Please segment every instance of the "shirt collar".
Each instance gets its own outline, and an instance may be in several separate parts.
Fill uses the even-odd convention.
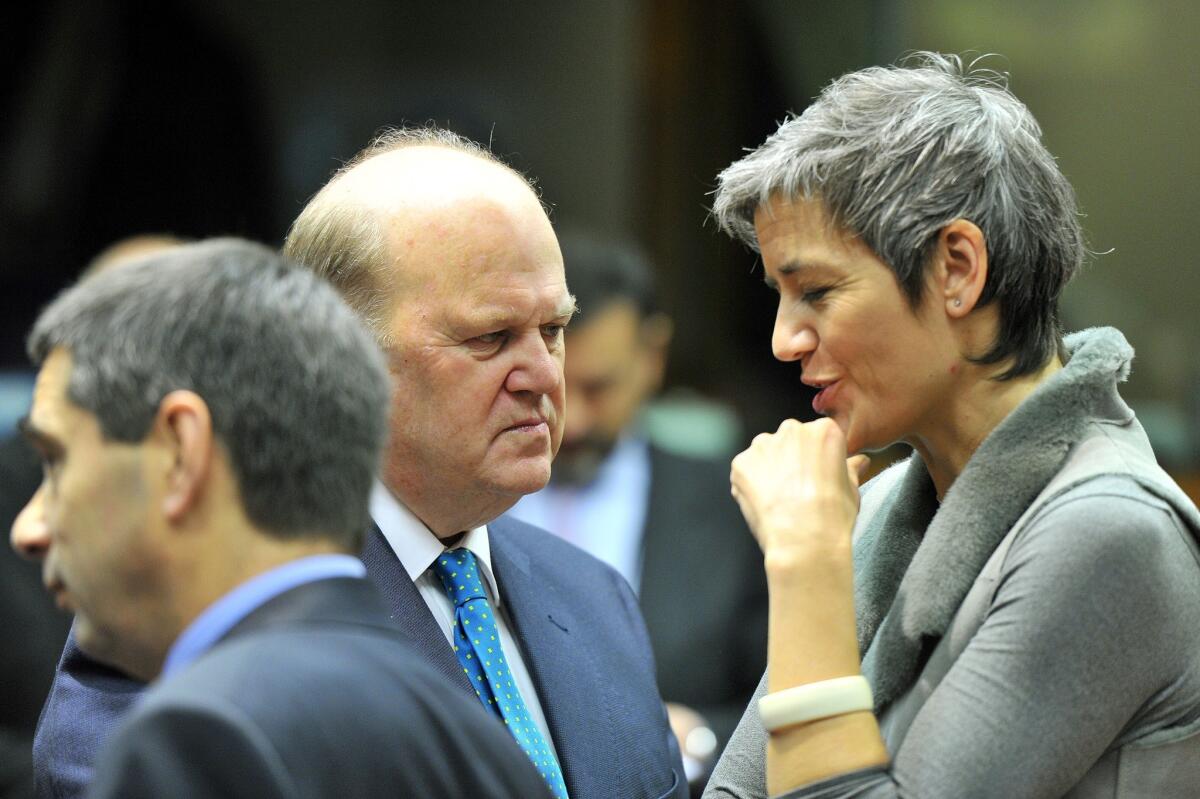
[[[167,677],[185,667],[212,647],[244,618],[273,598],[291,589],[310,582],[337,577],[365,578],[367,572],[360,559],[344,554],[322,554],[297,559],[257,575],[243,582],[211,604],[194,619],[172,644],[163,665],[161,676]]]
[[[377,480],[373,485],[370,501],[370,514],[406,571],[410,579],[416,582],[447,548],[416,515],[398,500],[387,487]],[[493,572],[490,555],[490,543],[486,524],[468,530],[454,547],[469,549],[474,555],[497,608],[502,604],[500,591]]]

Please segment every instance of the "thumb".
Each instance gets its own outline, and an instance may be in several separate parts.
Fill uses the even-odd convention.
[[[870,465],[870,459],[868,455],[864,454],[858,454],[847,459],[847,469],[851,484],[855,486],[859,486],[862,478],[867,472]]]

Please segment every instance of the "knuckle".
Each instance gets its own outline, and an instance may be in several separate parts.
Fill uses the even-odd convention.
[[[773,434],[764,432],[756,435],[752,441],[751,447],[762,447],[769,443],[773,439]]]

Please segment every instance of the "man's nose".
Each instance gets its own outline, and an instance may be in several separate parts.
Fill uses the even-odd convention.
[[[14,550],[23,557],[32,560],[40,560],[47,554],[50,544],[49,529],[45,522],[43,510],[43,488],[40,487],[14,520],[10,535],[10,541]]]
[[[515,353],[516,360],[508,375],[506,386],[510,392],[530,392],[542,395],[552,393],[559,388],[563,380],[563,367],[561,358],[551,350],[551,344],[539,332],[526,336],[520,341]]]

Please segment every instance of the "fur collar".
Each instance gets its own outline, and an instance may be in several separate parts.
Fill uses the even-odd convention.
[[[1133,414],[1116,393],[1116,385],[1127,377],[1134,352],[1121,333],[1111,328],[1096,328],[1067,336],[1068,363],[1042,384],[987,436],[938,506],[932,482],[921,459],[914,455],[865,486],[855,554],[858,636],[864,672],[873,685],[877,713],[905,692],[915,679],[925,658],[947,629],[960,604],[998,543],[1060,468],[1070,449],[1084,437],[1089,422],[1096,418],[1127,419]]]

